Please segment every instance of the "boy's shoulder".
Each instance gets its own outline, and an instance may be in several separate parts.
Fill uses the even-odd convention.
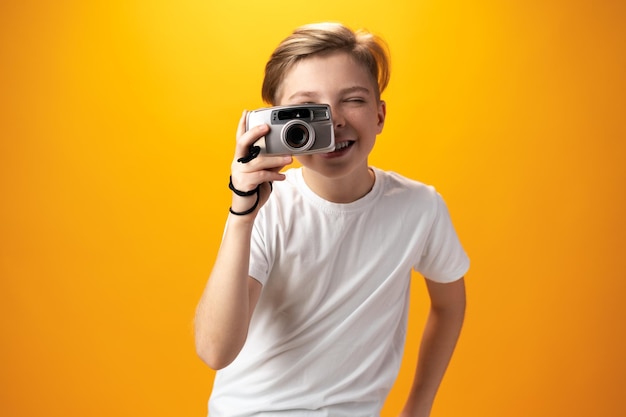
[[[405,176],[394,171],[384,170],[377,168],[371,168],[375,171],[376,176],[381,182],[385,189],[390,190],[395,190],[399,191],[404,190],[410,193],[415,193],[422,194],[425,196],[434,196],[438,193],[433,186]]]
[[[418,213],[434,213],[438,211],[442,202],[442,198],[433,186],[405,176],[396,172],[378,169],[374,168],[378,180],[382,189],[380,193],[381,197],[379,201],[380,205],[384,206],[390,210],[404,210],[408,207],[412,208],[411,212]]]

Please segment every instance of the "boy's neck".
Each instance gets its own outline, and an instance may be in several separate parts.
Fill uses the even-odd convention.
[[[315,194],[328,201],[333,203],[344,204],[351,203],[358,200],[368,194],[372,189],[376,180],[374,171],[371,168],[367,167],[359,172],[354,172],[349,175],[342,177],[325,177],[303,166],[302,171],[304,180],[307,185]]]

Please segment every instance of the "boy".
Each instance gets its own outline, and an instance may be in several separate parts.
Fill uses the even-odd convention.
[[[209,406],[209,416],[378,416],[399,369],[405,339],[411,269],[425,276],[432,306],[423,336],[414,383],[401,416],[428,417],[436,393],[455,346],[463,322],[465,305],[464,275],[470,265],[449,218],[445,203],[432,187],[368,166],[368,156],[384,126],[387,106],[380,96],[389,79],[387,51],[382,41],[374,35],[353,31],[341,25],[327,23],[300,27],[280,44],[267,63],[262,96],[270,105],[330,104],[337,150],[327,153],[297,156],[303,168],[280,171],[293,160],[291,156],[262,154],[250,159],[250,146],[269,131],[267,124],[245,131],[246,112],[241,116],[231,173],[232,205],[217,258],[196,313],[196,346],[199,356],[217,373]]]

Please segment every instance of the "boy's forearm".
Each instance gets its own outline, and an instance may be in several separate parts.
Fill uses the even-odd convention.
[[[438,305],[432,306],[425,327],[420,348],[417,367],[409,397],[400,417],[428,417],[430,413],[437,392],[453,353],[460,334],[464,319],[465,307],[465,296],[463,282],[452,284],[463,289],[456,288],[456,301],[444,306]]]
[[[240,350],[246,338],[251,312],[248,271],[250,248],[250,240],[251,226],[234,218],[227,227],[210,277],[197,308],[195,322],[195,329],[196,349],[199,355],[211,368],[219,369],[231,362]]]

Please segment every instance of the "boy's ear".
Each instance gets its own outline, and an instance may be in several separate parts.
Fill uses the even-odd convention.
[[[378,128],[378,133],[381,133],[383,129],[386,116],[386,103],[384,100],[380,100],[379,104],[378,105],[378,124],[377,122]]]

